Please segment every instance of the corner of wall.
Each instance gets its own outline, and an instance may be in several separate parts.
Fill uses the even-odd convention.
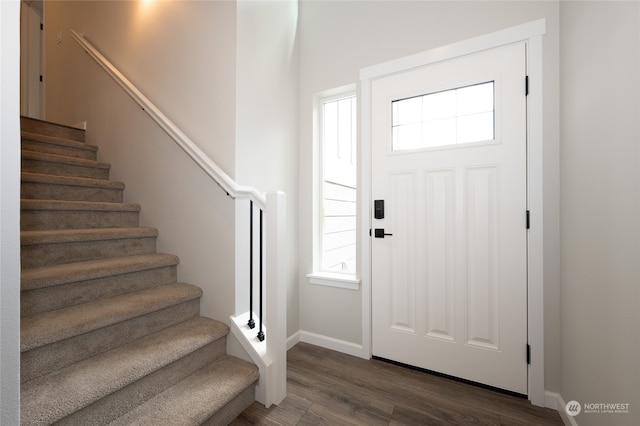
[[[20,106],[20,2],[4,2],[0,3],[0,49],[2,53],[2,71],[0,77],[0,141],[0,218],[0,378],[0,424],[19,424],[20,418],[20,297],[20,234]]]

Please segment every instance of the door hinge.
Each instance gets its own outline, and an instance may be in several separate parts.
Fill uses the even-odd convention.
[[[526,229],[530,229],[530,212],[528,209],[526,212]]]
[[[528,365],[532,364],[531,363],[531,348],[529,344],[527,344],[526,347],[526,360]]]
[[[40,29],[42,32],[43,28],[43,23],[40,23]]]
[[[41,74],[39,77],[39,81],[42,82],[43,81],[43,77]]]
[[[529,79],[528,75],[526,76],[525,77],[525,96],[528,96],[529,92]]]

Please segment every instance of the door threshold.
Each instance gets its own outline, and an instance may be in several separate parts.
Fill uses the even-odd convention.
[[[528,399],[528,395],[503,389],[489,385],[465,379],[439,372],[415,366],[373,355],[372,359],[416,371],[436,376],[481,388],[521,399]]]

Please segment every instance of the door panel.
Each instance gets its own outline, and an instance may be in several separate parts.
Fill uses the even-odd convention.
[[[425,190],[423,195],[425,202],[425,233],[430,236],[425,242],[425,261],[426,275],[425,279],[426,293],[426,332],[428,337],[452,341],[454,337],[454,304],[453,291],[455,271],[454,257],[455,237],[455,169],[425,171]]]
[[[416,317],[414,300],[416,295],[416,278],[413,273],[415,269],[415,240],[405,237],[413,233],[416,225],[415,208],[413,203],[415,199],[415,173],[398,173],[390,176],[390,183],[392,195],[389,212],[395,212],[392,217],[392,229],[396,230],[397,238],[394,239],[395,249],[392,253],[392,267],[391,271],[392,281],[399,284],[392,287],[390,295],[391,304],[390,308],[391,328],[399,331],[412,333],[416,333]]]
[[[499,291],[497,287],[499,270],[499,265],[496,232],[498,210],[497,177],[497,171],[495,167],[471,168],[466,171],[467,188],[466,195],[467,214],[466,219],[467,262],[466,291],[467,344],[495,350],[499,350],[499,335],[498,312],[494,307],[499,306]]]
[[[387,208],[383,219],[372,218],[373,228],[385,229],[386,238],[373,238],[372,245],[372,350],[374,355],[521,393],[527,392],[526,345],[527,341],[526,312],[526,100],[524,90],[525,66],[525,44],[515,44],[373,80],[372,85],[372,198],[385,200]],[[434,111],[433,100],[469,96],[474,86],[494,89],[494,111],[481,114],[493,114],[495,132],[487,131],[486,119],[480,139],[469,135],[471,118],[464,112],[453,118]],[[411,104],[428,103],[430,122],[420,124],[421,113],[410,110],[410,103],[393,103],[410,98]],[[436,137],[438,128],[447,128],[449,133],[440,140]],[[397,144],[394,151],[393,134],[408,138]],[[473,144],[460,141],[481,139]],[[403,116],[393,117],[400,110]],[[458,136],[450,131],[457,128]]]

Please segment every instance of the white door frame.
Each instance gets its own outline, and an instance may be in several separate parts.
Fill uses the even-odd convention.
[[[543,276],[543,144],[542,59],[543,55],[542,38],[546,31],[546,21],[542,19],[521,25],[362,69],[360,73],[360,108],[361,112],[359,182],[360,193],[359,218],[360,230],[359,271],[362,284],[362,357],[371,359],[371,238],[369,233],[371,228],[371,87],[372,80],[389,76],[393,74],[481,51],[523,41],[527,43],[527,75],[530,89],[527,104],[527,124],[528,210],[532,211],[528,239],[528,340],[531,347],[531,361],[528,371],[528,397],[533,405],[544,406],[544,317]]]

